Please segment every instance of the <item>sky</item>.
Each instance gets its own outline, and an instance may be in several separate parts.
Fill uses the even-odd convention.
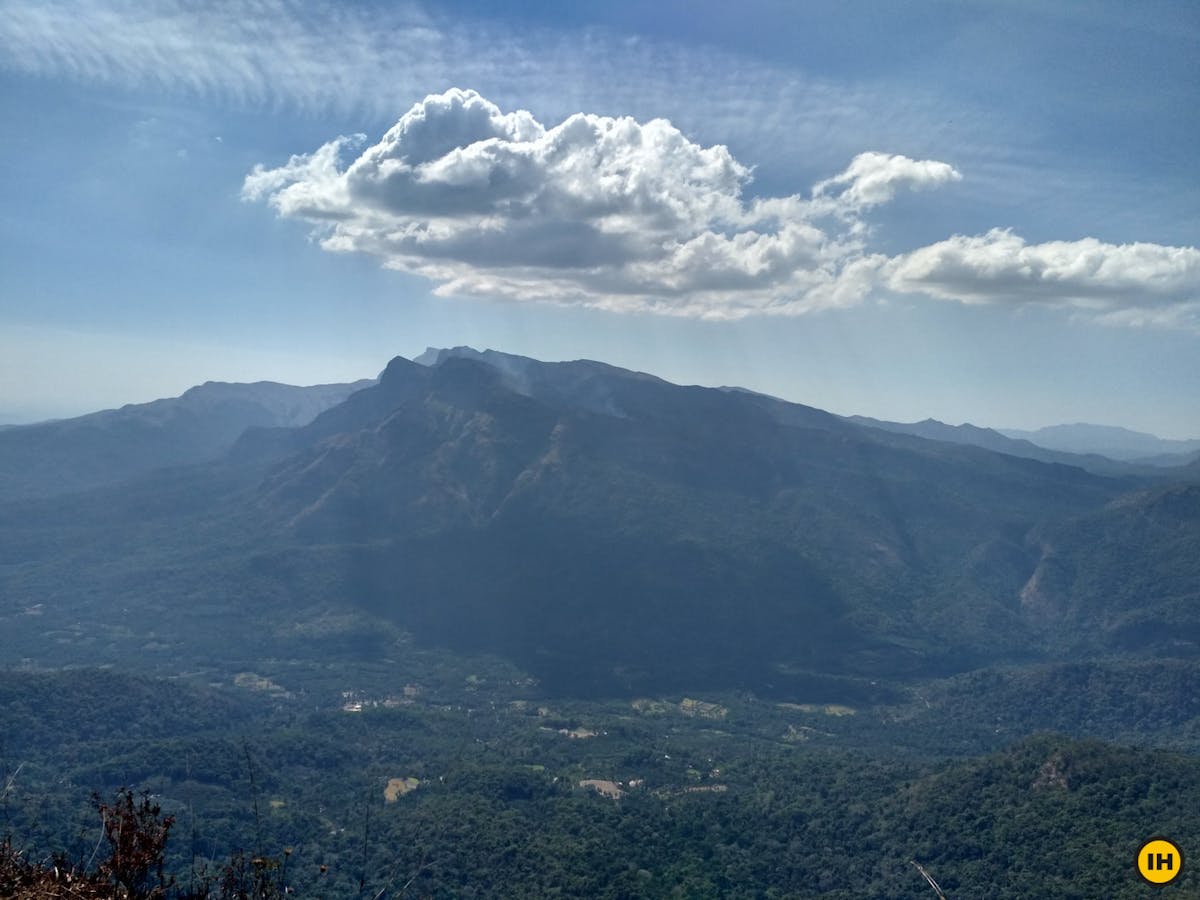
[[[525,2],[358,3],[0,0],[0,424],[33,421],[174,395],[203,380],[332,383],[376,375],[391,357],[462,344],[549,359],[593,358],[686,383],[742,386],[844,414],[1021,428],[1087,420],[1178,438],[1200,438],[1200,10],[1194,2],[857,2]]]

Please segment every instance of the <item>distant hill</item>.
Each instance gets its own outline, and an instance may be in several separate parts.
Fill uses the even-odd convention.
[[[304,425],[324,410],[345,400],[351,393],[370,384],[370,380],[348,384],[297,387],[269,382],[246,384],[211,382],[192,388],[179,397],[132,405],[73,418],[0,429],[0,498],[46,496],[111,484],[163,467],[208,461],[224,453],[248,427]]]
[[[1200,452],[1200,440],[1171,440],[1119,427],[1079,423],[1050,426],[1033,431],[999,429],[1000,433],[1011,438],[1028,441],[1045,448],[1073,453],[1102,455],[1111,459],[1147,463],[1153,465],[1184,465],[1195,459]]]
[[[991,428],[982,428],[968,423],[952,426],[934,419],[928,419],[914,423],[898,423],[860,416],[849,416],[848,420],[864,426],[900,434],[906,434],[933,440],[983,447],[1001,453],[1051,463],[1077,466],[1098,474],[1117,475],[1153,474],[1149,469],[1149,463],[1142,465],[1123,462],[1098,453],[1049,449],[1028,439],[1018,438]]]

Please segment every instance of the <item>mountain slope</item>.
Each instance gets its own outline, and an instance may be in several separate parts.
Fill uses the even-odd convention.
[[[179,397],[126,406],[69,419],[0,430],[0,498],[45,496],[112,484],[158,468],[207,461],[222,455],[248,427],[297,426],[311,421],[318,413],[345,400],[351,393],[372,383],[362,380],[354,384],[301,387],[265,382],[251,384],[209,383],[192,388]]]
[[[1191,655],[1200,645],[1200,625],[1195,614],[1200,607],[1200,482],[1126,494],[1099,509],[1073,520],[1045,525],[1033,534],[1041,550],[1038,566],[1021,592],[1022,605],[1034,616],[1042,617],[1060,631],[1060,642],[1092,650],[1136,650],[1151,656]]]

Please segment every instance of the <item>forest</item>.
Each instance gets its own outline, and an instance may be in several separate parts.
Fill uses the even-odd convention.
[[[456,681],[448,665],[411,682],[414,672],[360,671],[355,691],[331,691],[298,671],[235,678],[219,686],[93,670],[4,674],[2,827],[9,855],[84,870],[97,859],[103,823],[98,804],[118,805],[126,793],[174,820],[165,844],[163,880],[145,882],[164,896],[184,897],[202,888],[213,896],[488,896],[925,898],[934,895],[913,864],[925,866],[949,897],[1145,897],[1131,859],[1144,838],[1163,832],[1184,847],[1196,844],[1200,761],[1178,747],[1180,734],[1196,734],[1196,710],[1183,722],[1173,704],[1148,702],[1197,675],[1174,666],[1058,671],[1053,680],[1075,686],[1062,699],[1042,698],[1043,724],[1060,730],[1020,736],[1007,723],[1025,702],[1012,672],[985,674],[994,703],[966,713],[953,687],[931,685],[894,704],[869,708],[762,701],[747,695],[642,698],[611,702],[549,700],[502,661],[477,659],[472,672]],[[1133,685],[1130,707],[1096,717],[1085,701],[1106,698],[1117,680]],[[1115,743],[1136,715],[1147,729],[1142,747]],[[1164,895],[1191,896],[1197,882],[1188,871]]]

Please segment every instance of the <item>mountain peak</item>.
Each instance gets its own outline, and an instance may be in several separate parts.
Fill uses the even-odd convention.
[[[412,362],[429,367],[436,367],[448,359],[453,358],[466,358],[482,360],[489,356],[496,356],[509,357],[511,354],[504,354],[488,349],[481,352],[467,345],[460,345],[450,348],[438,348],[429,346],[419,355],[413,358]]]
[[[417,360],[409,360],[401,356],[397,356],[390,360],[378,379],[381,384],[395,381],[411,375],[418,364]]]

